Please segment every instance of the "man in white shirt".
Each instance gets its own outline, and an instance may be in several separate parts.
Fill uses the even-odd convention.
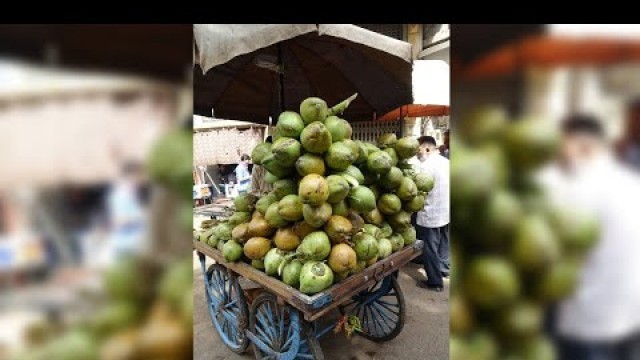
[[[431,173],[434,178],[434,186],[426,198],[424,209],[418,212],[416,218],[416,224],[417,238],[424,240],[423,263],[427,277],[427,281],[419,281],[417,286],[435,291],[443,291],[443,276],[449,276],[449,224],[450,220],[449,203],[449,160],[439,154],[435,139],[430,136],[423,136],[418,139],[420,145],[417,156],[410,161],[417,173]]]
[[[563,123],[562,160],[542,171],[540,178],[554,204],[590,213],[596,217],[600,226],[600,236],[595,246],[588,255],[578,279],[577,288],[571,296],[558,304],[554,329],[559,338],[560,359],[608,360],[627,359],[640,359],[638,336],[640,332],[640,282],[635,278],[640,272],[640,227],[638,214],[640,209],[640,177],[617,161],[606,144],[602,125],[593,117],[585,115],[573,115]]]

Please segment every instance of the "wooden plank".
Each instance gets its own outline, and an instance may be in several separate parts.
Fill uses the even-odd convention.
[[[332,298],[332,303],[326,307],[305,315],[305,320],[310,321],[314,321],[323,316],[332,310],[348,301],[354,295],[372,286],[377,282],[390,275],[401,267],[405,265],[421,253],[420,248],[408,247],[395,253],[375,264],[365,269],[361,272],[353,275],[325,290],[330,293]]]
[[[422,245],[420,241],[412,246],[406,247],[358,273],[351,276],[320,293],[309,296],[273,277],[242,262],[230,263],[225,261],[220,251],[194,239],[193,245],[196,250],[209,257],[239,275],[260,285],[302,312],[306,321],[313,321],[324,315],[350,299],[355,294],[368,288],[400,268],[416,257],[421,254]]]
[[[194,246],[196,250],[213,259],[227,268],[241,276],[258,284],[265,288],[288,303],[290,303],[300,311],[306,312],[309,309],[296,307],[292,300],[294,292],[299,292],[299,291],[284,283],[278,279],[270,276],[263,272],[258,270],[247,264],[242,262],[233,263],[225,261],[220,251],[211,247],[208,245],[198,241],[194,240]]]

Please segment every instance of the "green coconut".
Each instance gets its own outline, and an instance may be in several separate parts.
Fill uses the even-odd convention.
[[[376,202],[374,193],[368,188],[364,186],[358,186],[351,189],[348,196],[348,201],[350,208],[358,212],[363,213],[368,212],[376,208]]]
[[[411,215],[404,210],[400,210],[400,211],[394,214],[387,217],[387,220],[394,230],[398,231],[407,227],[411,225]]]
[[[346,145],[350,148],[354,156],[354,163],[356,158],[358,158],[360,150],[360,148],[356,141],[349,139],[345,139],[341,140],[341,142]],[[334,142],[336,142],[335,140],[334,138]]]
[[[345,242],[350,239],[352,233],[353,227],[350,221],[345,217],[336,215],[332,215],[324,226],[324,230],[333,244],[337,244]]]
[[[324,123],[327,128],[331,134],[332,139],[334,142],[339,141],[346,139],[350,139],[352,135],[352,128],[350,124],[345,120],[336,116],[330,116],[325,119]]]
[[[276,161],[281,165],[285,167],[292,167],[301,154],[301,145],[296,139],[288,137],[282,137],[273,143],[272,149],[272,153]]]
[[[397,188],[401,183],[404,176],[402,170],[394,166],[385,174],[381,174],[377,182],[379,186],[387,190],[392,190]]]
[[[394,147],[397,141],[397,138],[395,133],[387,133],[380,135],[377,139],[377,146],[381,149],[387,148],[390,147]]]
[[[331,175],[326,178],[329,189],[329,196],[327,200],[328,203],[333,204],[338,203],[344,200],[348,196],[350,188],[349,184],[345,178],[339,175]]]
[[[402,207],[402,203],[400,199],[394,194],[386,193],[381,195],[377,203],[377,207],[381,213],[387,215],[391,215],[395,214],[400,211]]]
[[[282,198],[278,203],[278,212],[280,216],[284,219],[288,221],[297,221],[302,219],[302,206],[303,204],[298,195],[291,194]]]
[[[425,203],[425,197],[422,195],[418,195],[413,198],[405,202],[403,202],[402,209],[410,213],[419,212],[417,211],[423,210]]]
[[[256,206],[256,210],[263,215],[265,215],[267,210],[270,205],[278,201],[277,197],[273,194],[269,194],[262,197],[257,201]]]
[[[235,226],[236,225],[244,223],[248,223],[251,219],[251,212],[235,212],[227,221],[231,224]]]
[[[332,214],[332,208],[330,204],[326,203],[321,203],[323,204],[317,206],[313,206],[308,204],[303,204],[303,217],[306,222],[313,227],[317,228],[321,227],[328,221]]]
[[[243,253],[243,247],[234,240],[228,240],[223,246],[222,252],[224,257],[226,261],[235,262],[239,260]]]
[[[275,232],[275,228],[270,226],[266,219],[261,216],[259,217],[254,217],[249,223],[248,227],[249,235],[252,237],[267,237],[271,236]],[[277,202],[273,203],[277,205]]]
[[[329,191],[329,186],[327,180],[323,177],[317,174],[310,174],[301,179],[298,189],[298,194],[303,203],[316,206],[322,204],[328,200],[330,192]]]
[[[368,261],[378,256],[378,240],[371,235],[363,232],[354,235],[355,252],[357,256],[357,260],[362,261]]]
[[[368,234],[373,236],[377,239],[383,238],[381,229],[377,226],[373,224],[365,224],[363,227],[363,231]]]
[[[305,236],[301,243],[296,252],[302,256],[306,260],[323,260],[327,258],[331,250],[331,243],[329,238],[327,234],[323,231],[316,231]]]
[[[398,156],[396,153],[395,149],[391,147],[388,147],[382,150],[382,151],[386,152],[390,157],[392,160],[392,166],[396,166],[398,162]]]
[[[392,247],[390,240],[386,238],[383,238],[378,240],[378,256],[381,260],[382,259],[388,256],[393,252]]]
[[[276,202],[270,205],[265,215],[265,219],[271,228],[280,228],[286,226],[289,222],[279,214],[279,203]]]
[[[435,184],[435,179],[432,174],[426,173],[420,173],[415,175],[414,180],[417,187],[418,191],[424,192],[428,192],[432,190]]]
[[[412,179],[408,177],[404,177],[396,190],[396,194],[401,200],[406,201],[410,200],[415,197],[418,193],[417,187],[415,183]]]
[[[356,156],[353,152],[351,148],[343,142],[339,141],[332,144],[327,151],[324,157],[326,163],[328,167],[336,171],[343,171],[347,169],[355,160]]]
[[[273,175],[278,178],[284,178],[290,175],[293,171],[292,167],[288,167],[277,161],[273,154],[274,153],[269,153],[262,161],[262,165],[267,171]]]
[[[265,267],[264,264],[264,260],[252,260],[251,262],[251,266],[257,269],[262,270],[264,271]]]
[[[382,150],[375,145],[375,144],[367,142],[363,142],[363,145],[366,147],[368,155],[374,152]]]
[[[359,184],[363,184],[365,180],[364,176],[362,172],[358,167],[352,165],[342,172],[338,173],[340,175],[348,175],[354,178],[358,183]]]
[[[264,142],[259,144],[255,146],[251,154],[251,158],[254,164],[261,165],[264,158],[271,153],[272,144]]]
[[[318,155],[310,153],[305,153],[296,160],[295,166],[296,170],[299,175],[303,177],[310,174],[317,174],[323,176],[326,170],[324,161],[322,157]]]
[[[302,101],[300,105],[300,114],[305,125],[310,124],[314,122],[324,122],[327,117],[329,113],[329,109],[326,102],[322,99],[317,97],[310,97]]]
[[[362,141],[356,140],[355,143],[357,144],[358,148],[358,156],[357,156],[355,161],[353,162],[356,164],[361,164],[366,163],[368,154],[368,152],[367,148]]]
[[[334,276],[332,271],[329,266],[321,262],[315,261],[308,261],[303,266],[300,272],[300,291],[306,294],[314,294],[322,291],[331,286],[333,282]]]
[[[264,258],[265,273],[271,276],[277,275],[279,267],[284,259],[285,254],[287,253],[277,248],[273,248],[268,251]]]
[[[238,225],[233,228],[232,233],[232,239],[236,241],[241,244],[242,244],[247,241],[250,236],[249,235],[248,228],[249,224],[248,223],[244,223]]]
[[[348,203],[344,200],[341,201],[334,204],[331,204],[332,208],[332,215],[337,215],[345,217],[347,217],[349,213]]]
[[[386,222],[383,222],[379,227],[381,231],[383,239],[384,238],[388,238],[392,235],[393,231],[393,230],[390,225]]]
[[[239,194],[234,200],[234,203],[236,211],[243,212],[252,212],[255,207],[255,205],[258,199],[256,196],[250,193]]]
[[[298,260],[299,259],[295,259],[285,265],[282,271],[282,281],[286,284],[295,288],[299,288],[300,284],[300,275],[303,265],[302,261]]]
[[[404,245],[411,245],[416,242],[417,237],[415,228],[412,226],[408,226],[406,227],[398,230],[398,232],[402,237],[404,241]]]
[[[397,141],[394,147],[395,151],[397,155],[400,159],[407,159],[412,157],[416,155],[418,151],[419,145],[418,140],[412,137],[407,136],[402,138]]]
[[[369,188],[373,193],[375,197],[376,201],[378,200],[381,194],[381,193],[378,187],[374,183],[374,185],[369,186]]]
[[[265,171],[264,181],[268,184],[274,184],[275,182],[275,181],[279,180],[279,178],[273,174],[268,171]]]
[[[288,179],[283,179],[276,181],[273,185],[273,193],[278,201],[288,195],[295,194],[298,192],[297,186],[294,180]]]
[[[368,212],[363,213],[363,217],[368,224],[381,225],[384,220],[384,218],[378,208],[374,208],[374,209]]]
[[[389,237],[388,238],[392,246],[392,251],[395,252],[404,247],[404,238],[398,233],[394,233]]]
[[[220,224],[215,228],[214,233],[219,240],[225,240],[223,241],[230,240],[232,237],[232,231],[234,227],[234,225],[225,222]]]
[[[327,263],[334,273],[344,273],[353,270],[356,266],[357,261],[357,257],[356,253],[349,245],[345,244],[338,244],[333,246],[329,255]]]
[[[269,239],[262,237],[251,237],[244,245],[243,250],[246,257],[252,260],[262,260],[267,253],[271,248],[271,242]]]
[[[284,251],[290,251],[295,250],[299,246],[301,241],[299,235],[294,232],[293,228],[279,228],[273,238],[273,241],[276,247]]]
[[[308,152],[319,154],[326,152],[332,144],[331,134],[323,123],[319,122],[313,122],[304,128],[300,136],[302,147]]]
[[[383,174],[389,171],[393,165],[393,161],[390,155],[383,151],[376,151],[369,154],[367,161],[367,169],[372,172],[379,174]]]
[[[284,111],[279,115],[276,127],[276,131],[283,137],[298,138],[305,126],[301,116],[297,113],[292,111]]]

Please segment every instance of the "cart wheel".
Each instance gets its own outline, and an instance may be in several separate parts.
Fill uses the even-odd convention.
[[[205,287],[209,311],[215,327],[220,337],[227,347],[237,353],[243,353],[248,349],[249,342],[245,332],[248,320],[248,309],[244,294],[239,284],[236,276],[221,265],[217,264],[213,264],[208,269],[205,278]]]
[[[372,341],[381,342],[390,340],[396,337],[401,331],[403,327],[405,319],[405,299],[395,276],[390,275],[385,278],[368,289],[352,297],[351,301],[339,309],[344,314],[352,314],[357,316],[360,320],[363,331],[358,334]]]
[[[299,359],[318,360],[325,360],[312,327],[301,318],[298,311],[287,305],[282,306],[277,303],[277,299],[272,293],[262,292],[253,302],[251,307],[250,328],[253,351],[258,360],[280,359],[285,360]]]

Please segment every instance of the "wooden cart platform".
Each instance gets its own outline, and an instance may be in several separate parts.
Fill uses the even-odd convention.
[[[306,321],[313,322],[337,307],[350,300],[354,295],[371,287],[396,271],[422,253],[423,242],[419,240],[413,244],[405,247],[359,272],[350,276],[342,281],[319,293],[312,295],[307,295],[275,278],[242,262],[233,263],[225,261],[221,252],[204,243],[193,239],[193,245],[196,251],[215,260],[215,261],[231,271],[258,284],[298,310],[303,314]]]

